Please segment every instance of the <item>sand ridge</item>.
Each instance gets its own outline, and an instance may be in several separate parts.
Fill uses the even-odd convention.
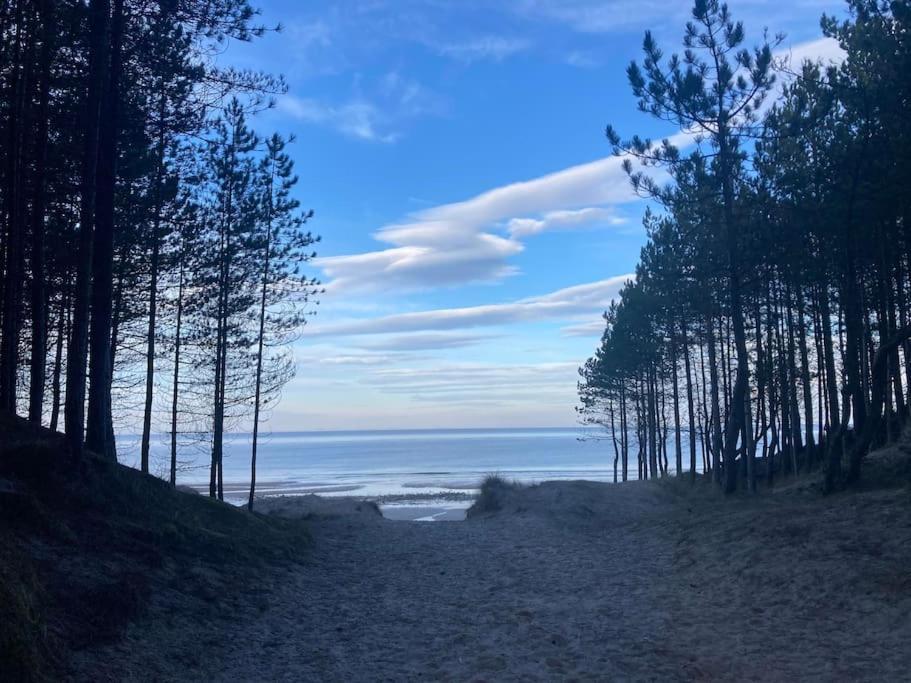
[[[733,501],[689,491],[679,484],[559,482],[519,490],[507,498],[498,512],[461,522],[417,523],[382,519],[372,507],[354,502],[278,501],[270,505],[277,515],[307,517],[314,539],[302,565],[265,578],[260,591],[226,596],[223,619],[205,622],[191,614],[163,617],[136,624],[112,655],[136,658],[137,680],[293,680],[297,681],[706,680],[902,680],[911,668],[911,506],[907,489],[875,491],[828,498],[804,492]],[[204,656],[192,634],[206,633]]]

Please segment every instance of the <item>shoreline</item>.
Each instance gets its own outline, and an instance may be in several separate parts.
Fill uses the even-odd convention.
[[[441,494],[431,493],[399,494],[390,494],[377,496],[321,496],[317,494],[291,494],[258,496],[254,505],[254,510],[271,514],[276,508],[295,509],[304,514],[321,514],[323,510],[340,511],[359,510],[361,505],[366,504],[372,506],[386,519],[396,521],[430,522],[447,521],[465,521],[467,511],[477,498],[477,495],[463,492],[450,492]]]

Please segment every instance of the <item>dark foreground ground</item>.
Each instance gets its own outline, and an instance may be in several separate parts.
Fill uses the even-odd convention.
[[[583,482],[548,483],[527,489],[499,488],[481,511],[464,522],[413,523],[382,519],[371,505],[349,501],[277,500],[261,506],[271,517],[252,515],[160,487],[118,467],[116,475],[158,491],[155,505],[179,505],[167,519],[130,512],[135,490],[115,504],[83,500],[75,510],[43,501],[45,521],[15,521],[4,504],[5,547],[15,548],[20,596],[32,601],[24,623],[35,625],[31,662],[49,676],[85,680],[390,680],[906,680],[911,666],[911,492],[907,484],[883,488],[874,477],[866,490],[823,498],[803,481],[751,499],[723,499],[697,484],[697,490],[677,482],[606,485]],[[890,482],[907,466],[907,456],[896,450],[880,454],[870,471],[888,469]],[[0,472],[5,487],[29,494],[6,457]],[[64,515],[99,516],[98,527],[57,522]],[[110,531],[101,520],[113,513],[128,521]],[[4,554],[2,571],[12,572],[11,554]],[[60,656],[46,662],[48,640]]]

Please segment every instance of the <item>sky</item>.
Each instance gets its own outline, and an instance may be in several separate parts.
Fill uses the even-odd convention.
[[[231,46],[222,58],[228,63],[284,75],[290,91],[254,121],[258,131],[296,136],[290,149],[300,180],[294,195],[315,214],[310,227],[323,238],[311,270],[327,289],[295,349],[299,369],[268,420],[272,431],[304,430],[571,426],[575,423],[577,369],[593,353],[603,328],[601,314],[634,269],[646,237],[640,221],[648,203],[633,195],[619,158],[613,157],[603,131],[609,122],[623,135],[668,136],[678,132],[638,111],[624,73],[630,60],[640,58],[643,33],[650,28],[667,54],[678,50],[690,6],[676,0],[348,0],[336,1],[260,0],[262,24],[283,27],[250,44]],[[779,50],[796,61],[807,55],[832,60],[838,50],[820,38],[819,15],[843,13],[842,3],[832,0],[731,0],[731,9],[754,44],[764,31],[787,34]]]

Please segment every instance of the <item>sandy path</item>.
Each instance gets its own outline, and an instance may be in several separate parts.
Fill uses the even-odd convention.
[[[314,541],[304,565],[271,577],[264,592],[245,586],[221,604],[222,619],[204,623],[205,642],[187,642],[190,629],[182,618],[157,633],[159,656],[137,661],[135,670],[156,671],[161,678],[228,680],[408,681],[413,680],[906,680],[911,662],[911,517],[907,491],[863,493],[848,503],[811,497],[741,503],[702,503],[653,487],[560,484],[522,496],[515,505],[490,517],[462,522],[420,523],[383,520],[366,514],[338,516],[312,521]],[[144,638],[139,630],[131,639],[135,646]]]
[[[308,571],[301,572],[270,613],[248,626],[246,637],[268,645],[269,662],[251,662],[247,651],[225,660],[223,671],[244,678],[260,676],[271,679],[303,677],[324,680],[393,680],[500,678],[508,675],[558,677],[600,673],[628,674],[636,670],[636,661],[650,648],[649,641],[668,627],[668,615],[655,604],[644,610],[645,589],[633,570],[641,555],[608,538],[546,530],[517,534],[516,524],[492,520],[483,522],[423,524],[381,521],[373,524],[352,524],[341,520],[318,525],[316,535],[317,552]],[[620,637],[624,628],[636,637]]]

